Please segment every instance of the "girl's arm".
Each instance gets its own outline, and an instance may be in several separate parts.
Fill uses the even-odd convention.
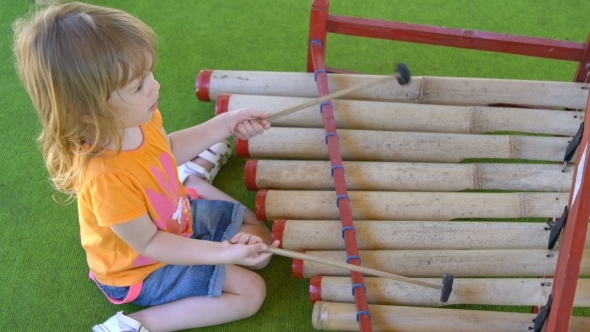
[[[263,252],[267,249],[267,244],[261,243],[248,244],[240,243],[229,245],[226,240],[222,243],[188,238],[158,230],[147,213],[145,215],[127,222],[110,227],[114,233],[140,254],[157,261],[175,265],[201,265],[234,264],[249,266],[257,264],[267,259],[271,254]],[[277,241],[273,246],[279,246]]]
[[[248,139],[262,133],[270,127],[270,123],[264,120],[260,121],[256,121],[256,119],[264,119],[270,114],[250,108],[243,108],[239,110],[223,113],[201,124],[182,130],[172,133],[168,135],[170,147],[178,165],[180,165],[194,158],[200,153],[204,151],[212,145],[233,135],[241,139]]]

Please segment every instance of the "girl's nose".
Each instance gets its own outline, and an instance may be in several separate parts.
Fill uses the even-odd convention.
[[[153,90],[156,95],[159,95],[160,84],[154,79],[154,81]]]

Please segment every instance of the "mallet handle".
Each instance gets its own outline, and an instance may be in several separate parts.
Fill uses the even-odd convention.
[[[434,284],[389,273],[364,267],[351,264],[344,263],[327,260],[309,255],[305,254],[269,246],[266,252],[282,256],[308,261],[358,272],[366,274],[395,280],[407,283],[431,288],[439,290],[443,289],[443,285]]]
[[[273,114],[266,118],[266,120],[271,121],[308,107],[336,98],[343,96],[360,89],[382,83],[392,79],[397,79],[402,76],[397,72],[395,73],[378,79],[366,81],[361,83],[329,94],[325,96],[314,99],[307,102],[281,111]]]

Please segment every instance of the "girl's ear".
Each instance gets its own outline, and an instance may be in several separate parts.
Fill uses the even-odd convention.
[[[72,114],[81,113],[81,121],[84,123],[92,123],[94,122],[93,118],[87,108],[82,101],[78,101],[72,105],[72,109],[69,110]]]
[[[92,123],[94,122],[92,117],[88,114],[84,113],[81,118],[82,122],[87,123]]]

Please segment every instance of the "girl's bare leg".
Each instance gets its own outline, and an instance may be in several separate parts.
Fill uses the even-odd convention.
[[[216,325],[241,319],[254,315],[260,308],[266,296],[266,288],[263,279],[255,272],[233,265],[226,265],[226,278],[224,283],[222,296],[210,298],[204,296],[187,298],[145,309],[128,315],[130,317],[138,321],[151,332],[168,331],[174,331],[200,327]]]

